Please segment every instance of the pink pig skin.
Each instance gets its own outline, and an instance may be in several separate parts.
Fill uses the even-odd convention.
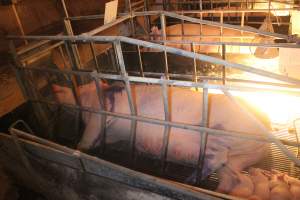
[[[249,171],[249,173],[254,184],[254,195],[255,195],[261,198],[259,199],[265,200],[269,200],[270,194],[270,188],[269,181],[268,177],[263,174],[263,170],[256,168],[251,168]]]
[[[253,183],[251,179],[248,175],[243,174],[239,173],[241,174],[238,174],[238,182],[232,189],[229,194],[235,196],[239,197],[246,198],[250,197],[253,193],[254,189],[254,187]]]
[[[218,169],[221,174],[225,174],[227,172],[221,168],[224,165],[234,171],[239,171],[261,160],[265,155],[268,149],[268,144],[260,142],[238,138],[215,135],[209,135],[207,143],[207,148],[206,153],[210,158],[206,159],[205,172],[207,175]],[[263,131],[258,124],[241,110],[227,96],[219,94],[209,94],[209,127],[229,131],[233,131],[246,134],[258,134]],[[195,125],[200,125],[202,117],[202,93],[177,87],[171,87],[169,90],[171,121]],[[167,159],[186,162],[195,164],[199,155],[200,143],[200,134],[196,131],[187,130],[176,128],[170,128],[170,134]],[[161,87],[154,85],[132,85],[131,89],[134,96],[137,114],[141,116],[164,120],[164,111],[162,93]],[[135,148],[140,151],[150,153],[157,156],[161,155],[164,129],[162,126],[137,121],[136,144]],[[82,138],[78,145],[78,149],[83,150],[87,150],[94,147],[96,140],[100,137],[101,123],[101,115],[85,112],[83,112],[83,120],[86,125]],[[130,120],[122,119],[108,116],[108,121],[112,122],[107,125],[106,132],[107,134],[106,143],[113,143],[122,140],[129,140],[130,136]],[[98,109],[99,105],[95,84],[92,83],[79,87],[79,95],[82,106]],[[126,91],[115,93],[114,112],[128,114],[130,114],[130,111]],[[71,90],[68,88],[55,86],[56,95],[59,102],[73,104],[75,103]],[[249,109],[261,121],[269,128],[269,121],[264,115]],[[110,87],[104,84],[100,86],[106,89]],[[220,180],[221,184],[226,183],[226,179]],[[248,109],[250,107],[244,103]],[[110,103],[107,107],[111,108]],[[231,177],[226,175],[223,177]]]
[[[270,183],[270,200],[291,200],[292,198],[291,194],[289,190],[289,185],[283,180],[284,174],[282,173],[276,173],[278,174],[273,174]]]

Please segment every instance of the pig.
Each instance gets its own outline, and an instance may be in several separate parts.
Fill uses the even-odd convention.
[[[270,200],[291,200],[292,198],[292,196],[289,189],[289,185],[285,182],[284,177],[285,174],[283,173],[275,173],[273,172],[270,183]]]
[[[250,168],[249,171],[249,173],[253,182],[254,186],[254,194],[262,200],[269,200],[270,194],[270,188],[268,176],[264,175],[264,170],[256,168]]]
[[[239,173],[237,173],[238,181],[238,182],[232,189],[229,194],[235,196],[244,198],[248,198],[249,197],[253,194],[254,190],[254,186],[253,182],[249,176],[245,174]]]
[[[209,134],[207,142],[202,178],[206,177],[213,172],[216,171],[221,174],[220,191],[227,181],[226,177],[233,179],[230,173],[232,171],[239,172],[245,168],[258,162],[265,157],[269,147],[267,143],[226,136],[213,135]],[[209,94],[209,108],[208,127],[222,130],[239,132],[245,134],[258,134],[263,131],[260,126],[246,115],[227,96],[220,94]],[[203,96],[202,92],[193,91],[189,89],[177,87],[169,87],[170,116],[171,121],[194,125],[200,125],[202,120],[202,104]],[[201,142],[200,133],[195,131],[171,127],[167,152],[167,161],[178,161],[196,165],[199,155],[199,151]],[[149,85],[131,84],[131,88],[134,98],[137,115],[150,118],[164,120],[164,107],[161,86],[155,85]],[[157,156],[161,155],[163,143],[164,126],[137,121],[135,148],[139,151]],[[83,120],[86,125],[83,135],[77,147],[79,150],[86,151],[97,146],[101,134],[101,114],[83,112]],[[100,86],[106,94],[105,101],[106,109],[116,113],[131,114],[127,95],[122,86],[114,87],[101,83]],[[130,137],[131,120],[108,116],[106,126],[106,143],[110,144],[120,141],[128,141]],[[79,98],[82,106],[94,109],[99,109],[99,104],[95,84],[93,82],[82,86],[78,88]],[[70,88],[54,85],[54,89],[55,95],[60,103],[76,104]],[[255,112],[255,116],[269,128],[269,120],[263,113]],[[225,192],[229,192],[231,188],[223,189]],[[248,105],[244,101],[243,105]]]

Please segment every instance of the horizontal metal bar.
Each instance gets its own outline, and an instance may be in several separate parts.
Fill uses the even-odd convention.
[[[8,39],[16,39],[39,40],[62,40],[71,41],[94,42],[109,42],[118,41],[136,45],[139,45],[144,47],[157,49],[165,51],[168,53],[172,53],[178,55],[187,57],[220,65],[223,65],[227,67],[231,67],[237,69],[266,77],[293,84],[300,86],[300,80],[295,78],[288,77],[271,72],[252,67],[241,64],[229,62],[225,60],[202,54],[196,54],[192,52],[167,46],[156,44],[149,42],[121,36],[92,36],[94,37],[83,35],[78,36],[8,36]]]
[[[150,42],[159,43],[165,43],[178,44],[189,45],[192,43],[195,45],[204,45],[206,46],[211,45],[222,46],[220,45],[233,46],[247,46],[260,47],[279,48],[300,48],[300,44],[292,43],[255,43],[237,42],[218,42],[202,41],[196,42],[188,40],[150,40]],[[222,37],[226,38],[223,36],[219,36],[217,37]]]
[[[206,83],[176,80],[166,80],[167,84],[170,85],[182,87],[191,87],[204,88],[221,90],[226,89],[226,90],[241,91],[258,92],[256,91],[264,92],[268,91],[282,93],[295,94],[299,95],[300,91],[298,87],[292,85],[288,88],[283,88],[281,85],[277,87],[272,88],[266,88],[251,86],[236,86],[227,84],[225,85],[218,85]],[[124,77],[120,75],[110,74],[106,74],[94,72],[79,71],[59,70],[47,68],[40,69],[42,68],[27,67],[22,70],[27,70],[46,71],[44,72],[63,74],[83,76],[88,76],[94,78],[94,77],[102,79],[115,80],[119,80],[124,81]],[[161,84],[161,80],[156,78],[130,76],[129,76],[128,75],[128,80],[132,82],[144,83]],[[242,81],[238,79],[236,79],[229,80],[234,81]],[[251,81],[245,80],[243,82],[248,82],[252,83]],[[274,83],[272,86],[276,86]],[[253,82],[258,83],[260,82]],[[208,79],[210,78],[205,78]],[[287,86],[289,85],[284,85]]]
[[[110,23],[105,24],[97,28],[93,29],[94,30],[81,34],[83,35],[87,35],[92,36],[97,34],[109,28],[114,26],[131,18],[132,18],[131,15],[125,15],[127,16],[123,16],[117,19]]]
[[[196,23],[209,25],[214,26],[231,29],[241,31],[253,33],[258,33],[256,34],[267,36],[284,39],[289,39],[287,35],[275,33],[264,31],[259,30],[255,28],[249,27],[243,27],[235,25],[227,24],[216,22],[205,20],[198,19],[182,15],[179,15],[174,13],[163,11],[164,15],[174,18]]]

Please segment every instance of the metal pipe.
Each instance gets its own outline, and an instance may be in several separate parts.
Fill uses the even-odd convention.
[[[163,142],[161,156],[161,172],[163,175],[165,167],[167,158],[168,146],[169,144],[170,128],[171,130],[170,126],[166,125],[164,127]],[[168,89],[169,89],[166,83],[167,82],[162,82],[161,87],[162,85],[162,91],[163,101],[164,107],[165,121],[171,121],[171,109],[170,111],[171,106],[169,104],[169,94]]]
[[[134,100],[132,94],[130,83],[127,72],[126,71],[121,45],[120,41],[115,41],[113,44],[115,49],[116,55],[121,72],[121,76],[123,79],[125,83],[125,87],[128,99],[128,101],[132,117],[137,115]],[[135,160],[135,150],[136,130],[137,120],[132,120],[131,123],[130,133],[131,137],[130,142],[131,142],[130,146],[131,150],[130,149],[131,157],[133,160]]]
[[[139,60],[140,72],[140,76],[143,77],[144,77],[144,75],[143,64],[141,54],[140,47],[141,46],[137,45],[138,54]]]
[[[12,3],[12,9],[16,19],[18,27],[21,33],[21,35],[23,35],[24,37],[25,33],[25,32],[20,18],[17,11],[14,3]],[[28,41],[26,40],[24,40],[25,44],[28,44]]]
[[[200,145],[199,155],[196,168],[196,175],[197,173],[196,180],[196,184],[199,184],[201,179],[204,166],[204,164],[206,149],[208,134],[207,132],[202,132],[200,136],[201,140]],[[209,103],[208,90],[207,88],[203,88],[203,92],[202,107],[202,119],[201,126],[204,127],[208,127],[209,121],[208,123],[209,115],[208,109],[209,107]]]
[[[100,68],[97,57],[95,51],[94,43],[92,42],[90,42],[90,46],[93,57],[95,64],[95,65],[97,72],[100,72]]]
[[[150,48],[153,48],[165,51],[168,53],[172,53],[174,54],[196,59],[216,64],[223,65],[227,67],[231,67],[237,69],[251,73],[252,73],[285,82],[297,85],[300,85],[300,80],[295,78],[288,77],[264,70],[259,69],[241,64],[229,62],[218,58],[216,58],[202,54],[195,54],[192,52],[187,51],[175,48],[152,43],[131,38],[120,36],[96,36],[92,37],[88,36],[24,36],[16,37],[10,36],[9,39],[39,39],[37,40],[43,39],[58,40],[75,41],[79,41],[92,42],[90,41],[99,42],[104,41],[108,42],[117,40],[118,41]]]

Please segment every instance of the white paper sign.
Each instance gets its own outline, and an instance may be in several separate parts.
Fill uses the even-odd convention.
[[[110,22],[114,21],[117,17],[118,1],[119,0],[115,0],[110,2],[109,2],[105,4],[105,9],[104,24],[110,23]]]

